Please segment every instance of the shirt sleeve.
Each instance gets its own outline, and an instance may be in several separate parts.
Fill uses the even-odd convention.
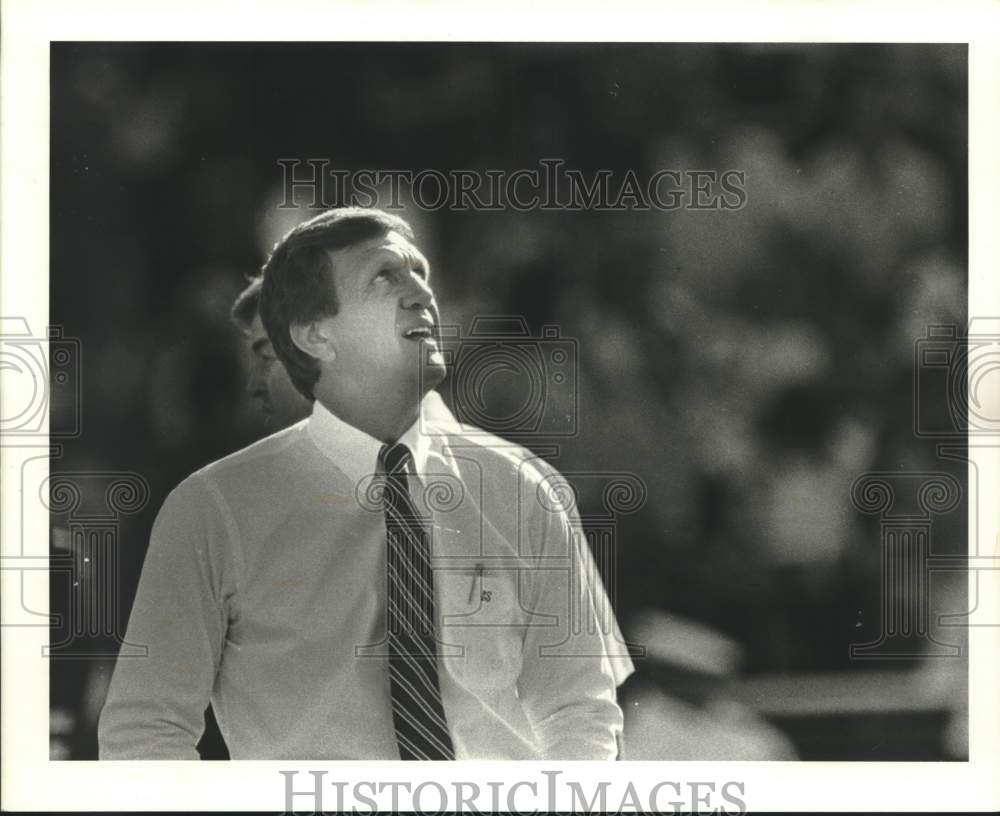
[[[196,746],[204,730],[204,712],[208,705],[221,655],[227,627],[227,601],[233,576],[225,554],[225,529],[219,509],[198,475],[186,480],[168,496],[155,521],[125,639],[128,643],[146,648],[147,655],[119,657],[98,726],[100,759],[118,760],[145,759],[166,760],[199,758]]]
[[[523,604],[529,613],[523,652],[523,666],[518,685],[518,694],[535,731],[541,758],[556,760],[615,760],[623,727],[623,715],[616,699],[616,674],[606,650],[597,603],[606,603],[606,597],[595,598],[595,587],[587,574],[586,542],[572,529],[565,511],[543,510],[538,511],[531,535],[541,544],[531,569],[527,570],[525,596],[529,602]]]

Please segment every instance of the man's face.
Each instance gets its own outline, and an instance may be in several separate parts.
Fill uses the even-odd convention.
[[[389,395],[415,393],[414,388],[418,383],[422,388],[421,396],[439,383],[447,373],[437,334],[439,323],[438,308],[429,282],[430,270],[427,260],[414,244],[397,232],[389,233],[340,250],[331,251],[339,309],[336,315],[325,320],[337,354],[332,366],[336,376],[372,393]]]
[[[312,403],[301,395],[294,387],[284,367],[277,358],[264,328],[259,313],[251,323],[248,337],[251,353],[251,374],[248,386],[248,394],[258,402],[267,424],[276,430],[297,422],[311,413]]]

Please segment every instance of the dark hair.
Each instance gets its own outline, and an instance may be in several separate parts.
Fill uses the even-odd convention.
[[[278,357],[284,365],[293,384],[309,400],[315,399],[314,388],[320,376],[320,368],[317,360],[297,347],[291,339],[289,329],[292,323],[302,323],[336,314],[338,310],[332,263],[327,251],[345,248],[394,231],[413,241],[413,230],[400,218],[377,209],[346,207],[326,211],[296,226],[277,242],[263,268],[263,279],[259,307],[263,324]]]
[[[262,277],[256,276],[249,279],[249,284],[237,297],[230,310],[230,318],[242,331],[249,333],[255,317],[258,313],[261,299]]]

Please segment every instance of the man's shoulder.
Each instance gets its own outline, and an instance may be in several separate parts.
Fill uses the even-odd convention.
[[[302,452],[301,442],[306,439],[303,422],[279,431],[202,467],[181,480],[166,496],[157,515],[157,527],[184,529],[217,523],[234,512],[241,515],[248,512],[252,515],[280,500],[280,486],[291,484],[291,477],[301,470]]]
[[[191,475],[197,477],[217,478],[231,471],[242,469],[251,464],[255,467],[267,468],[269,464],[278,465],[285,459],[294,454],[294,448],[307,440],[306,427],[308,420],[303,420],[297,423],[256,441],[239,450],[225,456],[206,465]]]
[[[490,475],[514,474],[532,483],[564,481],[561,473],[539,453],[525,446],[472,426],[461,425],[457,422],[447,427],[442,446],[449,454],[457,459],[465,458],[474,460]]]
[[[171,494],[179,498],[210,494],[221,494],[228,497],[257,482],[271,482],[282,477],[283,472],[294,472],[296,460],[300,458],[301,446],[307,441],[306,420],[295,424],[254,442],[243,448],[205,465],[181,481]]]

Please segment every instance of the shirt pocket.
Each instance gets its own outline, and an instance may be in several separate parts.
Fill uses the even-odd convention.
[[[444,664],[453,678],[468,688],[498,690],[514,686],[521,672],[524,635],[523,619],[518,598],[518,570],[502,569],[477,564],[472,566],[446,567],[435,571],[435,580],[440,589],[441,641],[446,645],[444,649]]]

